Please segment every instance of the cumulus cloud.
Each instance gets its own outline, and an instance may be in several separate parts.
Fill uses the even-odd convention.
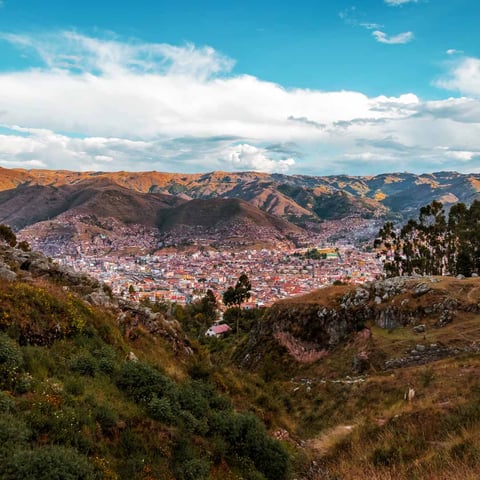
[[[248,75],[233,73],[234,61],[210,47],[199,47],[189,44],[180,46],[123,41],[111,35],[107,38],[92,38],[73,32],[35,36],[4,34],[0,38],[16,46],[25,54],[35,55],[40,65],[26,70],[0,73],[0,165],[7,166],[66,168],[80,170],[153,170],[196,172],[218,169],[311,173],[371,173],[390,165],[394,169],[425,171],[437,168],[448,168],[458,162],[465,168],[474,168],[480,157],[457,152],[480,152],[480,100],[470,97],[424,102],[413,93],[390,97],[384,96],[370,97],[360,92],[292,89]],[[480,82],[469,81],[467,73],[478,73],[475,66],[466,67],[462,59],[442,81],[449,88],[472,95]],[[449,148],[438,149],[438,138]]]
[[[372,34],[377,41],[381,43],[388,44],[405,44],[411,42],[414,38],[414,34],[410,31],[391,36],[379,30],[375,30]]]
[[[224,151],[222,156],[219,160],[223,164],[225,163],[234,170],[250,170],[266,172],[277,172],[284,173],[296,164],[294,158],[286,158],[276,159],[272,158],[272,153],[262,148],[258,148],[252,145],[246,144],[240,144],[229,147]]]
[[[480,58],[470,57],[466,57],[453,64],[453,65],[448,75],[440,79],[435,82],[437,86],[450,90],[455,90],[467,95],[480,96]]]

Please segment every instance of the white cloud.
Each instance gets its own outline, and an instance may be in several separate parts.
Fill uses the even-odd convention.
[[[384,0],[387,5],[392,6],[400,6],[409,3],[416,3],[419,1],[417,0]]]
[[[180,46],[121,41],[117,38],[97,39],[65,31],[61,34],[38,37],[3,35],[3,39],[12,42],[25,52],[34,52],[43,62],[43,67],[21,71],[0,73],[0,162],[2,166],[40,166],[81,170],[134,170],[199,171],[222,169],[310,173],[375,173],[387,162],[394,169],[421,171],[455,166],[460,162],[462,167],[475,169],[480,157],[457,152],[480,152],[480,100],[473,98],[448,99],[425,103],[412,93],[391,97],[369,97],[361,92],[291,89],[247,75],[240,75],[230,72],[234,62],[210,47]],[[469,80],[467,73],[478,74],[478,65],[469,67],[462,61],[454,65],[448,78],[442,80],[450,88],[471,94],[480,84],[480,80]],[[449,151],[438,149],[438,138],[449,145]]]
[[[461,54],[464,52],[461,50],[453,49],[449,49],[444,52],[448,55],[454,55]]]
[[[295,161],[293,158],[273,159],[270,151],[247,144],[240,144],[229,147],[224,151],[219,159],[221,164],[227,163],[228,168],[235,170],[250,170],[266,172],[285,172],[295,165]]]
[[[440,87],[445,89],[458,91],[464,94],[478,96],[480,96],[480,58],[470,57],[466,57],[453,64],[448,75],[436,81],[435,84]]]
[[[381,43],[388,44],[404,44],[408,43],[414,39],[414,34],[410,31],[391,36],[388,35],[384,32],[377,30],[371,33],[377,41]]]

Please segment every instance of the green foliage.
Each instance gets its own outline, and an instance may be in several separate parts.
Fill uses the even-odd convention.
[[[418,220],[410,220],[397,232],[392,222],[387,222],[379,232],[373,247],[380,248],[387,258],[384,264],[385,271],[388,276],[420,274],[421,275],[442,275],[446,274],[470,276],[474,273],[480,273],[480,202],[476,199],[468,209],[462,202],[452,206],[447,219],[442,203],[435,201],[420,209]]]
[[[81,455],[74,450],[58,446],[50,446],[31,450],[25,450],[17,452],[6,462],[0,466],[0,478],[31,480],[94,480],[99,478],[94,469],[86,457]]]
[[[174,418],[174,410],[172,407],[170,399],[166,397],[159,398],[154,396],[150,401],[147,406],[147,412],[151,418],[152,418],[163,423],[169,424],[173,422]]]
[[[170,380],[156,369],[147,364],[140,362],[126,362],[120,370],[117,380],[117,386],[137,402],[148,404],[155,396],[160,397],[171,392],[173,389],[172,381]]]
[[[4,224],[0,224],[0,241],[2,241],[6,243],[11,247],[15,247],[16,243],[16,236],[10,227]]]
[[[7,334],[0,333],[0,388],[7,389],[13,388],[18,378],[20,370],[23,364],[23,358],[22,353],[17,343],[6,335]]]
[[[94,376],[98,368],[97,362],[95,358],[88,352],[82,352],[71,359],[70,364],[71,370],[82,375]]]
[[[251,290],[252,286],[248,277],[245,273],[242,273],[239,278],[235,286],[235,287],[230,286],[224,293],[223,297],[223,301],[225,305],[230,306],[236,306],[240,307],[242,303],[249,299],[251,295]]]
[[[118,420],[118,416],[116,412],[108,405],[104,404],[105,405],[99,405],[94,408],[93,412],[93,416],[96,422],[98,422],[104,432],[108,432],[114,428],[117,424]]]

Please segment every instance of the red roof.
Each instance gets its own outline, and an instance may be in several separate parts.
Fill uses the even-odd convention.
[[[218,335],[219,334],[225,333],[231,330],[231,327],[227,324],[221,324],[219,325],[215,325],[211,327],[211,331],[216,334]]]

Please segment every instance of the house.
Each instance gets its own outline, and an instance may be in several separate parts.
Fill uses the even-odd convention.
[[[206,331],[205,336],[210,337],[219,337],[228,332],[231,331],[231,327],[227,324],[217,324],[213,325]]]

